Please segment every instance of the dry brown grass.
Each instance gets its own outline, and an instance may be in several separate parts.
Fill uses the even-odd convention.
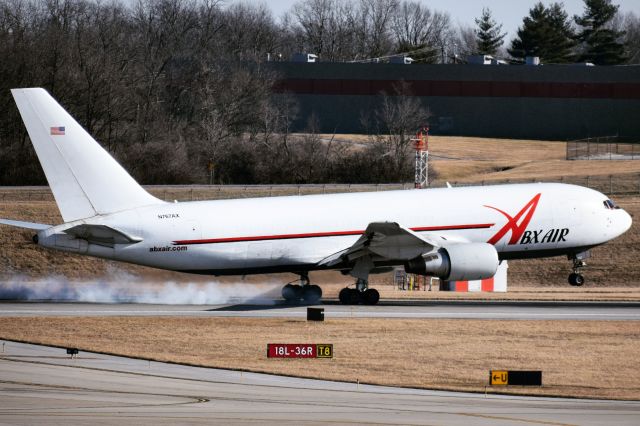
[[[433,169],[437,173],[438,181],[463,182],[469,183],[473,182],[505,180],[528,179],[546,180],[582,176],[592,176],[640,173],[640,161],[565,161],[566,143],[561,141],[514,140],[491,138],[445,136],[429,136],[429,146]],[[355,143],[368,143],[370,139],[362,135],[334,135],[336,141]],[[326,140],[333,135],[323,135]]]
[[[331,319],[321,323],[309,323],[303,320],[282,319],[113,317],[109,318],[0,318],[0,338],[79,348],[86,350],[198,365],[355,382],[484,392],[490,369],[530,369],[543,371],[543,388],[500,388],[504,392],[599,398],[640,399],[640,372],[638,361],[640,350],[640,332],[637,322],[597,321],[531,321],[384,319]],[[334,343],[335,358],[331,360],[287,360],[266,358],[266,344],[277,342],[304,343]]]
[[[441,156],[460,159],[479,160],[528,161],[562,160],[565,158],[566,146],[565,142],[551,141],[525,140],[514,140],[491,138],[444,136],[431,136],[429,140],[430,152],[437,156]]]
[[[433,166],[440,181],[460,181],[468,183],[485,181],[489,182],[509,179],[514,180],[557,180],[561,178],[567,178],[587,176],[602,176],[640,173],[640,161],[565,161],[566,146],[565,142],[525,141],[514,141],[498,139],[452,137],[433,137],[430,145],[434,160]],[[460,159],[456,161],[438,160],[444,157]]]

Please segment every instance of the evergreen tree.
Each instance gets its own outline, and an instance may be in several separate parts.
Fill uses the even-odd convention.
[[[523,58],[527,56],[539,56],[542,62],[551,63],[564,63],[573,61],[572,51],[576,44],[574,40],[575,35],[570,22],[562,4],[556,3],[551,4],[547,9],[540,1],[529,11],[529,15],[523,19],[523,25],[518,29],[517,36],[511,43],[511,47],[508,51],[510,55],[516,58]]]
[[[507,33],[501,33],[502,28],[502,24],[498,25],[491,15],[491,11],[487,8],[483,8],[481,17],[475,19],[476,25],[479,27],[476,29],[477,49],[477,54],[484,55],[495,55],[499,47],[503,44],[503,40]]]
[[[585,10],[582,16],[574,16],[575,23],[580,26],[581,30],[577,37],[578,41],[582,43],[582,51],[578,61],[586,61],[591,62],[597,65],[612,65],[624,63],[626,61],[624,44],[619,41],[624,35],[624,31],[617,31],[611,26],[611,22],[617,13],[619,6],[611,4],[611,0],[585,0]]]

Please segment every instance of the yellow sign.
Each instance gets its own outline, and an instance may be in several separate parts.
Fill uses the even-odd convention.
[[[317,350],[316,355],[317,358],[333,358],[333,345],[331,344],[319,344],[315,346]]]
[[[508,371],[504,370],[491,370],[490,373],[490,385],[508,385]]]

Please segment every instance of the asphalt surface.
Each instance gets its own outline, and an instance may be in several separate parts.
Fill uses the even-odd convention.
[[[454,318],[477,319],[552,320],[640,320],[640,303],[634,302],[554,302],[480,301],[476,302],[464,301],[408,301],[384,302],[374,306],[345,306],[330,302],[316,306],[325,308],[325,318]],[[31,316],[171,316],[194,317],[306,317],[307,306],[293,306],[274,301],[266,304],[261,304],[189,305],[62,303],[43,303],[29,302],[25,303],[5,302],[0,303],[0,317]]]
[[[600,425],[604,424],[635,425],[640,424],[640,402],[521,397],[446,392],[376,386],[295,378],[161,363],[83,352],[71,360],[64,349],[7,342],[0,356],[0,424],[25,425],[60,425],[113,424],[160,425],[167,424],[315,424],[327,422],[343,424],[399,424],[484,425],[539,424],[552,425]]]

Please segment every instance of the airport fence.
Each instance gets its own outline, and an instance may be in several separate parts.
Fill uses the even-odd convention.
[[[578,185],[591,188],[608,195],[640,195],[640,174],[635,173],[631,174],[615,175],[576,176],[564,177],[553,179],[531,179],[495,180],[484,182],[467,183],[461,182],[451,182],[452,186],[485,185],[546,182],[554,182]]]
[[[413,188],[413,183],[399,183],[397,184],[335,184],[287,185],[221,185],[145,186],[147,190],[155,196],[166,201],[196,201],[201,200],[302,195],[334,193],[397,190]],[[608,195],[640,195],[640,173],[629,174],[563,177],[555,179],[545,179],[544,182],[556,182],[572,184],[589,187]],[[54,201],[50,188],[42,185],[37,187],[0,187],[0,203],[15,201]],[[449,182],[453,186],[488,185],[542,182],[537,179],[514,179],[512,180],[496,180],[475,182],[455,181]],[[444,187],[448,183],[439,181],[431,182],[431,187]]]
[[[640,142],[623,139],[617,136],[606,136],[604,137],[598,137],[576,140],[567,142],[566,147],[566,160],[640,160]]]

